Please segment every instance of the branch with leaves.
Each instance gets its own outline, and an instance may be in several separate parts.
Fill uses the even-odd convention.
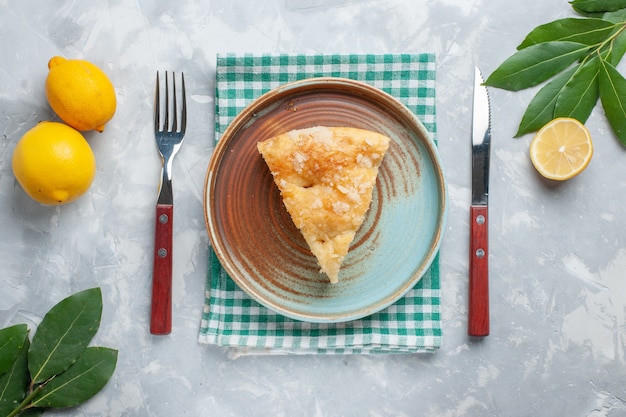
[[[532,99],[521,120],[516,137],[539,130],[545,124],[558,117],[572,117],[585,124],[599,98],[608,121],[620,142],[626,146],[626,80],[616,68],[626,51],[626,0],[574,0],[570,3],[575,12],[584,17],[559,19],[537,27],[531,31],[517,48],[517,52],[505,60],[485,81],[486,85],[511,91],[517,91],[539,85],[549,80]]]
[[[109,348],[88,346],[99,327],[102,313],[102,296],[99,287],[79,292],[61,301],[46,314],[30,342],[27,325],[20,324],[5,328],[0,330],[0,416],[15,417],[29,417],[40,416],[46,409],[74,407],[89,399],[104,387],[114,372],[117,361],[117,351]]]

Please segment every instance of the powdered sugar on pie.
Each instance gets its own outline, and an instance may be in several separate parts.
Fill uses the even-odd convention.
[[[301,232],[324,273],[329,277],[331,283],[336,283],[342,263],[371,203],[379,167],[389,146],[390,139],[384,135],[368,130],[346,127],[316,127],[294,130],[257,143],[257,147],[267,164],[280,191],[285,206],[296,226]]]

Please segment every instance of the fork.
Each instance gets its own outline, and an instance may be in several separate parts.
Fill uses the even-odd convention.
[[[181,147],[186,127],[186,103],[184,74],[181,73],[182,92],[180,100],[182,104],[180,114],[180,127],[178,121],[176,85],[176,74],[172,71],[172,98],[170,92],[167,70],[165,76],[165,104],[161,106],[159,80],[159,75],[157,71],[154,111],[154,128],[157,147],[162,160],[162,166],[161,179],[156,207],[154,259],[150,333],[158,335],[163,335],[171,333],[172,319],[172,271],[173,203],[172,180],[172,163],[175,155]],[[163,121],[160,119],[163,112]]]

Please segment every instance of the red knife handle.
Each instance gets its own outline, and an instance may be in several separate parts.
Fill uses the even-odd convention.
[[[490,331],[489,312],[488,259],[488,207],[485,205],[478,206],[473,204],[470,208],[470,259],[468,333],[471,336],[488,336]]]
[[[157,204],[156,209],[156,220],[154,253],[152,299],[150,333],[157,335],[164,335],[171,333],[172,317],[172,251],[173,221],[173,205],[161,204]]]

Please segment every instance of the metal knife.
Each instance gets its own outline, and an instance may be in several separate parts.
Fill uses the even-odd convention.
[[[487,87],[483,85],[483,79],[480,71],[476,66],[474,78],[473,114],[472,125],[472,199],[470,209],[470,253],[468,332],[469,336],[487,336],[490,331],[489,312],[488,219],[489,162],[490,152],[491,132],[489,99]]]

